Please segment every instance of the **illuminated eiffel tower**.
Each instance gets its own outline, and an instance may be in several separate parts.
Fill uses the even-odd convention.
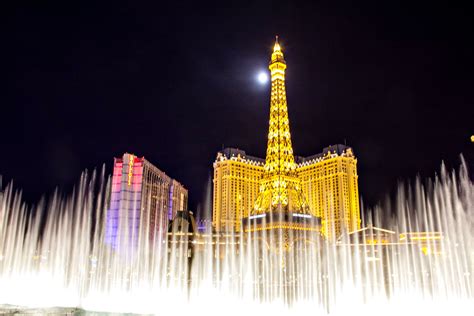
[[[287,106],[285,83],[285,74],[286,64],[277,36],[269,66],[271,74],[271,92],[270,115],[267,150],[263,176],[259,186],[259,194],[249,217],[243,220],[244,231],[254,231],[276,229],[305,230],[319,230],[318,220],[311,214],[302,189],[301,182],[297,175],[296,166],[292,147]]]

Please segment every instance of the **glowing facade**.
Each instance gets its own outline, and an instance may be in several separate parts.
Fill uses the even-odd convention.
[[[324,149],[322,153],[305,158],[297,157],[298,165],[297,170],[302,183],[304,193],[307,198],[312,214],[322,219],[322,234],[329,238],[338,237],[345,231],[351,232],[360,229],[360,215],[358,185],[357,165],[357,161],[351,148],[344,145],[334,145]]]
[[[186,188],[177,181],[173,179],[171,181],[169,200],[168,211],[168,220],[171,220],[176,217],[177,211],[187,210],[188,192]]]
[[[219,152],[214,163],[213,194],[213,226],[217,232],[226,231],[240,231],[241,223],[242,218],[249,216],[249,210],[251,210],[257,197],[259,188],[259,182],[262,178],[264,161],[263,159],[245,155],[247,154],[243,150],[228,148]]]
[[[146,160],[131,154],[126,153],[120,158],[114,158],[114,167],[109,208],[107,213],[105,242],[117,249],[122,241],[128,240],[128,245],[137,246],[140,240],[147,240],[153,243],[163,237],[167,230],[168,221],[175,216],[178,210],[187,209],[187,190],[178,182],[172,179],[163,172]]]
[[[285,86],[285,73],[286,65],[280,45],[276,41],[269,66],[272,85],[271,91],[270,114],[266,161],[255,157],[247,156],[244,151],[228,148],[219,152],[214,163],[213,226],[216,231],[240,230],[243,218],[247,225],[250,220],[259,223],[257,229],[262,229],[263,220],[273,218],[276,213],[286,214],[280,223],[274,223],[274,228],[284,228],[307,229],[301,223],[305,218],[316,217],[321,219],[321,231],[328,238],[338,237],[343,231],[353,231],[360,228],[360,218],[357,169],[357,161],[350,147],[342,145],[336,145],[325,148],[322,153],[307,158],[294,156],[291,142]],[[300,224],[294,225],[287,222],[297,218]],[[269,229],[272,225],[266,225]]]

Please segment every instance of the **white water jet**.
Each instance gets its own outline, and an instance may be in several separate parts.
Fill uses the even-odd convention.
[[[301,313],[344,315],[361,312],[367,315],[430,314],[471,315],[474,307],[474,188],[463,162],[458,173],[447,173],[443,166],[440,176],[422,186],[418,180],[413,187],[400,187],[394,210],[375,211],[365,222],[375,228],[343,236],[338,242],[327,242],[316,233],[302,232],[290,234],[291,247],[285,249],[274,245],[281,244],[282,234],[278,231],[268,234],[243,233],[223,235],[199,234],[188,240],[187,234],[156,235],[152,241],[148,240],[147,222],[140,223],[143,234],[138,240],[138,245],[127,245],[126,237],[119,251],[105,244],[105,224],[110,188],[103,174],[83,174],[77,188],[69,198],[62,198],[56,193],[47,205],[41,202],[35,209],[27,209],[18,193],[14,193],[11,184],[0,192],[0,305],[34,308],[69,307],[93,311],[156,314],[172,313],[176,315],[195,313],[235,315],[265,313],[276,315],[294,315]],[[191,247],[194,253],[191,261],[187,254]]]

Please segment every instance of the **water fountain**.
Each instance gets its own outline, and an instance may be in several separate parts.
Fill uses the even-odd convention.
[[[0,310],[22,310],[38,312],[44,309],[58,308],[56,312],[72,312],[78,309],[99,312],[123,312],[145,314],[186,313],[234,314],[266,312],[283,315],[305,312],[336,315],[345,315],[360,311],[367,315],[383,314],[420,313],[470,315],[474,309],[474,188],[463,162],[458,173],[448,173],[443,167],[439,176],[423,185],[418,180],[413,187],[400,187],[394,209],[383,216],[378,208],[366,219],[367,229],[345,235],[335,242],[324,241],[316,232],[294,233],[290,249],[272,246],[283,237],[277,231],[258,238],[250,232],[215,236],[209,231],[188,240],[186,232],[169,233],[169,237],[158,236],[153,248],[146,239],[140,239],[133,251],[119,251],[104,243],[104,219],[106,215],[109,186],[104,174],[83,174],[75,191],[67,199],[55,194],[48,203],[41,202],[33,209],[28,209],[10,184],[0,192]],[[191,261],[189,257],[190,245],[194,253]]]

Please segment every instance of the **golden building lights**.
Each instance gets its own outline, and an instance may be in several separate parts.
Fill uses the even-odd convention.
[[[296,172],[296,165],[293,154],[290,131],[286,97],[285,80],[285,76],[286,63],[277,38],[271,58],[269,67],[271,74],[271,92],[270,115],[266,160],[265,163],[263,177],[259,185],[259,193],[252,212],[252,215],[265,213],[271,211],[293,211],[305,214],[309,214],[309,210],[302,191],[301,184]]]
[[[325,148],[321,154],[316,155],[305,158],[299,158],[298,169],[298,173],[302,183],[303,189],[313,215],[322,218],[322,233],[328,238],[338,237],[344,230],[348,232],[359,230],[361,221],[360,216],[357,165],[357,160],[354,155],[351,148],[344,145],[336,145]]]
[[[229,231],[231,230],[240,231],[241,222],[242,218],[248,216],[250,208],[252,209],[258,194],[259,181],[262,177],[264,160],[260,158],[249,156],[242,150],[228,148],[219,152],[214,163],[213,192],[213,225],[216,231]]]
[[[294,156],[291,139],[286,96],[285,79],[286,62],[278,38],[274,45],[269,66],[271,81],[270,115],[266,156],[265,160],[247,155],[241,150],[228,148],[219,152],[214,163],[213,191],[213,226],[216,231],[239,231],[242,226],[246,227],[249,221],[260,222],[251,230],[262,230],[278,228],[304,230],[320,230],[319,225],[315,225],[315,218],[321,218],[321,232],[328,238],[333,239],[345,231],[350,232],[360,228],[360,217],[357,168],[357,161],[350,147],[338,145],[328,147],[320,154],[304,158]],[[284,214],[276,219],[275,214]],[[264,225],[264,221],[272,221]]]

